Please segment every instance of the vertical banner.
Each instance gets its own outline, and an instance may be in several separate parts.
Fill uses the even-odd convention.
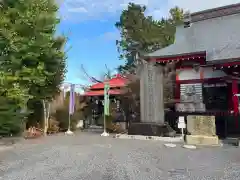
[[[71,84],[70,89],[69,105],[69,113],[71,116],[74,112],[75,106],[75,84]]]
[[[110,105],[109,98],[109,90],[110,88],[108,83],[105,83],[104,86],[104,114],[108,116],[109,116],[110,112],[109,111],[109,103]]]

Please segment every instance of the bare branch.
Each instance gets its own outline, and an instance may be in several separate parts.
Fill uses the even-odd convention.
[[[88,79],[90,82],[95,83],[101,82],[102,81],[98,80],[95,78],[89,75],[86,71],[82,63],[81,65],[81,69],[84,74]]]

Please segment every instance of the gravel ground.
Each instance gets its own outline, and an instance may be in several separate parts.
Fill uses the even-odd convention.
[[[233,147],[226,147],[202,148],[194,150],[184,149],[180,145],[175,148],[166,148],[162,142],[156,141],[127,140],[115,139],[108,137],[100,137],[99,135],[88,133],[79,133],[73,136],[58,135],[34,140],[25,141],[14,146],[14,148],[4,151],[0,151],[0,179],[7,180],[159,180],[226,180],[240,180],[240,149]]]

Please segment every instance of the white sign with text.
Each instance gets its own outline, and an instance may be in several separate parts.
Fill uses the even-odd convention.
[[[186,124],[185,121],[184,116],[180,116],[178,120],[178,128],[181,129],[185,129],[186,128]]]
[[[184,130],[186,127],[185,119],[184,116],[180,116],[178,120],[178,128],[181,129],[182,136],[184,139]]]

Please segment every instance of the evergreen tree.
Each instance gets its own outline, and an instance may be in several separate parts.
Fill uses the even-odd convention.
[[[120,30],[121,35],[120,40],[117,40],[117,45],[121,60],[125,60],[126,63],[122,66],[119,67],[120,72],[135,72],[135,64],[134,58],[136,51],[140,52],[149,53],[159,49],[167,46],[173,43],[177,25],[182,23],[184,11],[177,7],[170,9],[170,14],[169,18],[163,18],[159,20],[155,20],[150,16],[145,16],[146,7],[132,3],[129,3],[127,10],[123,10],[120,16],[120,20],[114,25]]]
[[[145,16],[146,7],[132,3],[129,3],[128,8],[122,11],[119,21],[114,25],[120,30],[121,36],[120,41],[117,41],[117,45],[120,55],[120,59],[125,60],[125,64],[119,67],[119,71],[124,74],[136,74],[136,60],[135,62],[136,53],[149,53],[165,47],[173,43],[176,30],[176,26],[182,23],[184,11],[177,7],[171,9],[169,18],[163,18],[159,20],[155,20],[150,16]],[[168,102],[173,99],[174,95],[175,77],[175,71],[174,64],[166,64],[165,67],[161,67],[162,72],[164,76],[159,82],[163,88],[163,95],[159,96],[165,98],[161,100],[161,105],[160,109],[162,117],[158,117],[164,122],[164,102]],[[140,83],[139,79],[134,78],[134,81],[129,86],[130,92],[126,95],[132,100],[132,104],[135,104],[136,99],[140,99],[140,94],[139,89]],[[136,109],[140,110],[138,106]]]
[[[62,82],[64,78],[65,68],[65,55],[63,48],[66,40],[65,37],[60,36],[56,36],[56,27],[60,21],[57,17],[58,8],[54,0],[4,0],[1,5],[0,18],[0,35],[1,71],[6,80],[5,86],[18,87],[19,91],[23,92],[21,96],[17,95],[17,98],[23,97],[25,101],[21,99],[19,101],[25,106],[27,101],[31,98],[31,102],[41,101],[42,102],[51,101],[59,90],[59,86]],[[9,94],[7,97],[14,95],[6,89],[4,94]],[[33,106],[33,111],[38,111]]]

